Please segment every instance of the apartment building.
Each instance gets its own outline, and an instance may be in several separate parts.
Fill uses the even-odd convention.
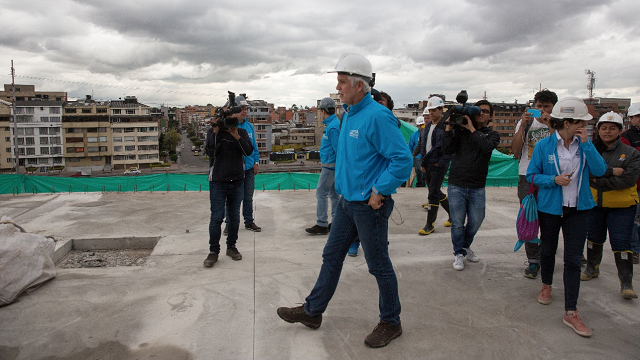
[[[33,99],[38,99],[52,101],[67,101],[67,92],[61,92],[36,91],[34,85],[15,84],[15,91],[16,101],[27,101]],[[0,99],[12,103],[13,101],[12,84],[4,84],[4,91],[0,91]]]
[[[511,151],[511,146],[515,132],[515,128],[522,115],[528,107],[528,104],[510,103],[506,103],[493,103],[494,116],[492,122],[488,125],[500,134],[500,143],[497,148],[506,148],[510,154]]]
[[[112,100],[110,103],[110,113],[112,148],[112,165],[114,170],[121,170],[131,167],[148,168],[151,164],[159,161],[158,124],[157,120],[151,116],[150,107],[138,102],[136,96],[126,96],[124,100]]]
[[[11,171],[14,167],[12,155],[11,127],[12,123],[10,122],[11,116],[11,102],[0,100],[0,173]]]
[[[248,104],[247,115],[249,122],[253,124],[256,138],[256,142],[258,146],[260,161],[259,159],[260,164],[268,164],[272,145],[272,122],[271,115],[273,108],[273,104],[269,104],[263,100],[247,100]]]
[[[55,168],[62,169],[65,165],[62,148],[62,111],[63,101],[29,100],[27,101],[16,101],[15,105],[16,109],[15,120],[17,133],[12,132],[12,143],[17,140],[17,145],[19,157],[19,165],[26,168],[28,172],[46,173]],[[12,159],[15,155],[12,146]]]
[[[95,101],[88,94],[86,99],[67,102],[64,106],[62,121],[63,141],[64,156],[66,165],[66,170],[70,172],[83,171],[87,169],[91,171],[110,170],[112,166],[111,128],[109,118],[109,101]]]

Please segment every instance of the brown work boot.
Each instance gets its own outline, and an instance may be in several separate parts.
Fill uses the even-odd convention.
[[[387,345],[394,339],[402,335],[402,328],[400,323],[393,325],[389,323],[379,322],[372,332],[365,339],[365,344],[370,347],[374,348],[378,348],[383,347]]]
[[[552,289],[551,285],[549,285],[543,284],[540,292],[537,299],[540,304],[547,305],[551,302],[551,293]]]
[[[207,267],[213,267],[216,262],[218,261],[218,256],[220,256],[216,253],[210,253],[207,257],[204,262],[204,266]]]
[[[241,260],[242,259],[242,255],[239,252],[236,247],[231,247],[226,250],[226,255],[230,257],[235,261]]]
[[[277,315],[285,321],[291,323],[296,323],[298,322],[312,329],[316,329],[320,327],[322,320],[322,315],[314,316],[307,315],[304,309],[303,305],[291,308],[285,307],[281,307],[277,309]]]

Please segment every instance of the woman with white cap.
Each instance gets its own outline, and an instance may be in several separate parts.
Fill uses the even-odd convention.
[[[640,173],[640,153],[636,149],[621,142],[620,137],[623,127],[623,118],[615,112],[608,112],[601,116],[596,125],[597,131],[594,137],[594,145],[609,167],[603,176],[590,178],[590,187],[597,205],[591,212],[588,224],[587,265],[581,276],[581,280],[586,281],[598,277],[600,273],[599,269],[603,252],[603,245],[608,233],[616,264],[621,285],[621,294],[623,298],[629,299],[638,297],[632,286],[633,268],[632,252],[630,242],[632,234],[638,196],[636,189],[636,182]]]
[[[578,97],[568,97],[560,100],[554,105],[549,126],[556,130],[554,134],[542,140],[536,145],[525,176],[529,182],[539,186],[538,199],[538,212],[540,224],[540,236],[541,244],[540,255],[542,287],[537,299],[539,303],[546,305],[550,303],[556,252],[558,247],[559,233],[562,229],[564,245],[564,264],[563,275],[565,306],[563,322],[581,336],[587,337],[591,336],[591,331],[582,321],[578,314],[577,306],[580,284],[581,258],[586,240],[589,212],[596,205],[589,187],[589,175],[603,176],[608,167],[589,139],[585,127],[586,121],[592,119],[584,102]]]

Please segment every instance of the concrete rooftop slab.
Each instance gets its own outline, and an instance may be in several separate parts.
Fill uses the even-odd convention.
[[[449,231],[441,214],[434,234],[420,237],[416,232],[424,226],[426,211],[419,205],[426,201],[427,190],[402,188],[394,197],[396,206],[389,224],[390,254],[398,275],[404,334],[383,349],[369,349],[362,341],[378,322],[377,287],[362,255],[346,259],[340,283],[318,330],[283,322],[276,314],[277,307],[301,304],[315,282],[321,263],[321,252],[327,236],[310,236],[303,229],[315,223],[315,191],[255,192],[256,222],[264,231],[256,233],[241,229],[238,247],[244,260],[235,262],[223,255],[213,268],[202,267],[208,251],[208,192],[73,194],[55,194],[0,196],[0,216],[7,215],[29,232],[55,237],[61,243],[73,239],[139,237],[162,237],[144,267],[58,269],[58,276],[10,305],[0,308],[0,359],[426,359],[640,359],[640,301],[621,299],[613,255],[607,244],[599,278],[582,283],[578,306],[584,322],[593,329],[593,338],[581,338],[563,323],[562,244],[558,251],[552,303],[546,307],[535,301],[542,282],[523,278],[525,251],[513,252],[518,204],[515,188],[487,188],[487,215],[472,247],[481,260],[478,264],[467,263],[464,272],[452,270],[453,257]]]

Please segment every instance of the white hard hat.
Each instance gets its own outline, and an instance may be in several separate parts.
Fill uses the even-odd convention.
[[[347,73],[350,75],[357,75],[371,79],[373,75],[372,74],[372,66],[370,62],[366,58],[361,55],[351,53],[347,53],[342,55],[338,61],[334,69],[327,72],[330,73]]]
[[[629,116],[639,115],[640,113],[640,102],[636,102],[629,107],[627,116],[628,115]]]
[[[326,97],[322,99],[319,106],[320,109],[327,110],[331,108],[335,109],[336,105],[334,100],[328,97]]]
[[[583,100],[577,97],[567,97],[559,100],[554,106],[551,115],[552,118],[561,119],[590,120],[594,117],[588,113],[588,109]]]
[[[235,105],[238,106],[248,106],[248,104],[246,100],[243,95],[237,95],[235,99]]]
[[[597,128],[601,123],[608,122],[617,124],[621,126],[622,128],[623,124],[623,120],[622,117],[618,114],[612,111],[611,111],[602,115],[596,124]]]
[[[428,115],[429,113],[429,109],[425,107],[424,112],[423,110],[423,115]]]
[[[425,124],[425,121],[423,116],[418,116],[415,121],[416,125],[421,125]]]
[[[429,98],[427,104],[426,109],[434,109],[440,107],[444,107],[444,103],[442,99],[441,98],[436,96],[431,96],[433,97]]]

